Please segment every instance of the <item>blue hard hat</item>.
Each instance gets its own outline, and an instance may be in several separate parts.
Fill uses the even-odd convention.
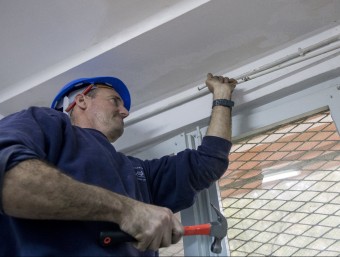
[[[82,78],[74,80],[65,85],[60,91],[54,99],[51,105],[51,108],[58,110],[62,110],[62,108],[58,108],[59,104],[63,99],[64,97],[69,95],[72,91],[78,90],[87,86],[90,84],[103,84],[113,88],[120,96],[122,98],[124,102],[124,106],[128,111],[130,110],[131,100],[129,91],[127,87],[120,79],[113,77],[95,77],[93,78]]]

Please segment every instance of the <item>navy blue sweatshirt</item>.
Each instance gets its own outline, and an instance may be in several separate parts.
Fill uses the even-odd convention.
[[[49,108],[33,107],[4,118],[0,121],[0,196],[1,196],[4,174],[18,163],[28,159],[36,159],[43,160],[55,166],[63,173],[81,182],[101,187],[143,202],[166,207],[176,212],[186,208],[193,204],[197,192],[208,187],[224,174],[228,165],[228,156],[231,146],[230,142],[217,137],[208,136],[204,137],[202,144],[196,151],[187,149],[174,156],[167,156],[157,159],[145,161],[119,153],[101,132],[93,129],[85,129],[72,125],[67,115]],[[0,256],[138,256],[157,256],[157,252],[140,252],[127,243],[105,248],[99,244],[99,231],[115,229],[117,225],[106,222],[83,221],[33,220],[10,217],[3,212],[0,203]]]

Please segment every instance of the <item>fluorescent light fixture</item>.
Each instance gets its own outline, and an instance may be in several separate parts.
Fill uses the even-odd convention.
[[[297,176],[301,173],[301,171],[293,170],[286,170],[284,171],[276,172],[272,172],[268,171],[269,174],[268,175],[264,174],[263,180],[262,183],[265,183],[277,180],[280,180],[292,177]]]

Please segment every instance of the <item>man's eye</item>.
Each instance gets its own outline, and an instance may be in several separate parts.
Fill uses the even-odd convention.
[[[112,100],[115,104],[117,107],[119,105],[120,99],[116,97],[113,97],[111,98]]]

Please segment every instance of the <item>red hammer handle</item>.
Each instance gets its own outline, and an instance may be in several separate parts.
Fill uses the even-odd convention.
[[[210,235],[211,228],[211,224],[209,223],[205,224],[204,224],[189,226],[184,226],[184,236],[199,235]]]
[[[101,245],[106,247],[107,246],[113,245],[125,242],[133,242],[137,240],[128,234],[120,230],[114,230],[112,231],[104,231],[100,233],[100,243]],[[184,236],[203,235],[210,235],[211,229],[211,225],[212,224],[209,223],[205,224],[189,226],[184,226]]]

